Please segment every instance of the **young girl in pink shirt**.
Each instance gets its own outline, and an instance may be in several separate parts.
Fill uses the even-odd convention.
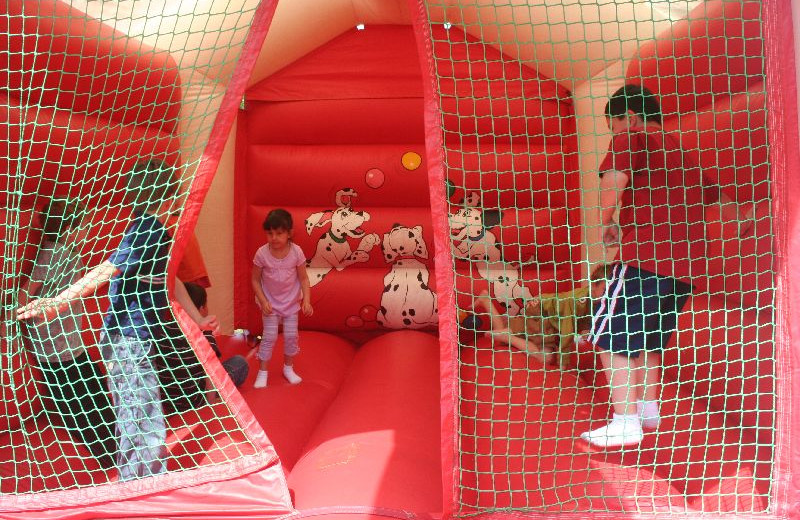
[[[292,384],[299,384],[302,380],[294,370],[294,358],[299,351],[298,336],[298,317],[301,310],[306,317],[314,314],[310,299],[310,284],[306,269],[306,259],[301,249],[292,240],[293,218],[285,209],[273,209],[267,216],[263,224],[267,239],[267,243],[259,248],[254,257],[251,281],[256,297],[256,302],[262,312],[263,324],[262,340],[258,352],[260,367],[254,386],[259,389],[267,386],[267,368],[278,333],[279,324],[283,322],[284,344],[284,377]]]

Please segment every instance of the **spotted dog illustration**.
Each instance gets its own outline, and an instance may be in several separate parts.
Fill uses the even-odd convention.
[[[486,264],[479,261],[477,268],[480,276],[489,282],[494,299],[504,306],[509,316],[516,316],[533,297],[529,289],[521,284],[519,266],[513,263],[495,262]]]
[[[448,218],[451,234],[451,241],[453,245],[453,254],[458,258],[468,260],[479,260],[498,261],[501,257],[501,251],[498,246],[496,236],[489,229],[500,224],[500,210],[484,210],[478,206],[479,196],[473,193],[466,200],[466,207],[450,214]]]
[[[384,277],[384,288],[381,298],[381,305],[377,317],[379,323],[388,328],[420,328],[438,324],[437,295],[428,287],[429,273],[426,265],[417,259],[428,259],[427,248],[422,235],[422,226],[406,227],[395,224],[391,230],[383,236],[382,249],[386,263],[392,263],[391,271]]]
[[[306,231],[310,236],[314,228],[330,225],[330,229],[319,238],[314,254],[306,263],[307,269],[311,286],[317,285],[333,269],[340,271],[354,263],[366,262],[373,247],[379,243],[380,238],[376,233],[366,234],[360,226],[371,218],[368,212],[362,211],[354,211],[351,207],[352,199],[357,197],[357,192],[350,187],[337,191],[336,198],[337,209],[314,213],[305,220]],[[352,251],[349,239],[361,239],[356,249]]]

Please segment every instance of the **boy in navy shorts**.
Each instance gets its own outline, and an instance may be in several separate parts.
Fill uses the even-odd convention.
[[[685,304],[692,289],[692,278],[705,272],[705,238],[704,205],[719,201],[719,192],[706,187],[699,166],[682,152],[677,140],[662,131],[660,103],[650,91],[637,85],[627,85],[614,92],[606,106],[607,123],[614,135],[607,154],[599,169],[601,218],[604,229],[603,242],[608,246],[619,246],[618,257],[611,271],[604,296],[595,305],[589,341],[602,351],[599,356],[610,385],[613,418],[606,426],[582,433],[580,437],[597,447],[636,446],[643,439],[643,429],[656,429],[660,423],[659,400],[661,353],[676,328],[678,314]],[[614,214],[619,205],[619,222],[614,222]]]

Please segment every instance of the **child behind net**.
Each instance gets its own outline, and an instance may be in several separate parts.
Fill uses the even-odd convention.
[[[520,314],[515,316],[509,316],[500,310],[490,297],[487,291],[482,291],[476,299],[473,307],[475,312],[489,314],[492,328],[485,334],[489,339],[527,353],[545,364],[557,364],[564,366],[568,363],[580,336],[587,335],[591,328],[592,300],[600,298],[605,290],[608,266],[600,264],[591,272],[589,285],[571,290],[557,293],[544,293],[528,301]]]

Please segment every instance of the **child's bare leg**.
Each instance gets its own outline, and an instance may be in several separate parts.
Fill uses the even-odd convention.
[[[660,423],[660,412],[659,405],[661,374],[661,353],[644,351],[640,357],[638,382],[639,386],[637,393],[637,412],[642,425],[644,428],[654,429],[658,427]]]
[[[637,360],[633,360],[627,356],[604,351],[599,354],[600,359],[603,366],[606,377],[610,387],[611,401],[614,412],[620,415],[636,415],[636,409],[637,391],[635,377],[637,367],[635,364]]]
[[[660,396],[661,371],[662,359],[660,353],[654,352],[645,352],[643,355],[644,359],[643,366],[643,376],[642,380],[643,388],[641,398],[645,400],[657,401]]]
[[[637,390],[636,383],[637,369],[642,361],[620,354],[605,351],[598,354],[605,370],[610,387],[612,407],[614,412],[612,421],[605,426],[581,434],[581,438],[596,446],[603,447],[614,447],[635,445],[641,442],[643,435],[637,408]]]

